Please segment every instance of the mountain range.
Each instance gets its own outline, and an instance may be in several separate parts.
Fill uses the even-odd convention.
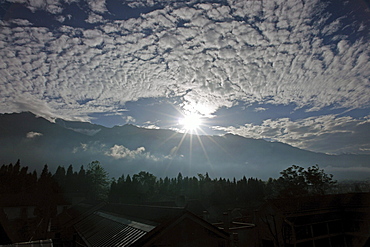
[[[306,167],[317,164],[327,172],[334,174],[334,179],[345,179],[370,178],[370,155],[343,154],[339,155],[331,155],[304,150],[279,142],[271,142],[260,139],[252,139],[230,134],[215,136],[185,134],[166,129],[146,129],[131,125],[116,126],[111,128],[85,122],[76,122],[59,119],[52,122],[28,112],[0,115],[0,164],[6,164],[13,163],[20,159],[22,165],[34,169],[41,170],[46,163],[52,173],[59,165],[67,167],[71,164],[76,169],[98,159],[112,177],[137,173],[143,170],[150,172],[159,177],[175,176],[180,172],[186,176],[196,176],[208,172],[210,177],[239,178],[243,176],[265,179],[272,177],[278,177],[280,171],[294,164]]]

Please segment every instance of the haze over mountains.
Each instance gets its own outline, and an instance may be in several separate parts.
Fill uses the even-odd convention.
[[[195,176],[199,173],[209,173],[210,177],[239,178],[243,176],[265,179],[272,177],[278,177],[280,171],[293,164],[306,167],[317,164],[327,172],[334,174],[334,179],[363,179],[370,178],[370,155],[357,155],[353,154],[331,155],[303,150],[282,143],[246,138],[229,134],[221,136],[200,136],[178,133],[172,130],[139,128],[133,125],[116,126],[111,128],[84,122],[72,122],[59,119],[52,123],[29,112],[5,114],[0,115],[0,164],[14,163],[18,158],[23,166],[39,170],[47,163],[50,171],[54,171],[58,165],[67,167],[71,164],[76,168],[82,165],[86,166],[90,161],[99,160],[112,177],[118,177],[124,174],[132,174],[144,170],[150,172],[159,177],[176,176],[180,171],[183,175]]]

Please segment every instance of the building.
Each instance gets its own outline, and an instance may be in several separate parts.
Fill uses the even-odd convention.
[[[313,247],[323,246],[332,247],[357,247],[370,246],[370,193],[353,193],[349,194],[340,194],[272,200],[265,204],[260,210],[256,212],[255,219],[260,246],[268,247],[272,246]]]
[[[223,213],[223,222],[214,223],[213,225],[226,232],[229,233],[231,246],[236,247],[257,246],[258,240],[256,237],[256,228],[255,224],[250,223],[250,219],[244,216],[240,213],[238,209],[233,209]],[[239,215],[235,217],[235,212],[238,212]]]
[[[101,247],[108,246],[194,246],[205,247],[209,246],[230,247],[230,238],[228,233],[211,224],[193,213],[181,207],[170,207],[139,205],[117,204],[102,204],[91,206],[84,204],[80,204],[76,207],[70,209],[60,215],[59,220],[54,226],[55,230],[54,246],[63,246],[73,242],[80,246],[97,246]]]
[[[40,200],[35,194],[18,193],[20,194],[0,194],[0,244],[21,243],[27,243],[38,240],[50,239],[51,234],[50,229],[51,223],[54,217],[64,211],[69,205],[61,198],[57,196],[53,196],[49,197],[44,200]]]

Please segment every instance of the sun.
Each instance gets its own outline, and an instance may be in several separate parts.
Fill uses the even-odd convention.
[[[182,125],[183,129],[187,132],[191,132],[195,131],[200,128],[201,124],[202,124],[202,120],[200,115],[193,113],[188,113],[190,114],[186,114],[181,118],[179,120],[179,124]]]

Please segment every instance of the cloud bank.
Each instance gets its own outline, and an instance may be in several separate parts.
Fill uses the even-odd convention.
[[[332,105],[349,108],[369,106],[369,43],[362,39],[354,41],[340,32],[345,27],[341,18],[330,20],[321,1],[312,1],[304,4],[300,1],[229,1],[227,5],[206,3],[189,6],[170,5],[129,20],[114,20],[86,29],[62,26],[57,30],[29,25],[15,27],[3,21],[0,36],[1,57],[0,72],[2,76],[0,105],[4,112],[20,111],[18,97],[27,101],[44,102],[52,109],[53,113],[60,112],[62,116],[86,117],[88,113],[110,111],[120,108],[125,102],[147,97],[159,97],[182,96],[187,105],[198,104],[207,105],[210,113],[223,106],[231,106],[238,100],[250,102],[261,101],[277,104],[288,104],[293,102],[299,107],[310,105],[312,110]],[[55,9],[54,13],[58,12],[58,1],[48,5],[41,1],[33,1],[32,8]],[[104,1],[89,1],[89,6],[97,12],[106,12]],[[361,24],[353,24],[354,29]]]
[[[369,142],[370,134],[368,130],[370,129],[370,116],[363,119],[355,119],[351,117],[340,117],[333,115],[324,115],[326,116],[311,117],[294,121],[288,118],[282,118],[274,120],[269,119],[264,121],[261,125],[248,124],[238,127],[215,127],[213,128],[249,138],[264,138],[289,144],[296,147],[307,150],[331,154],[350,153],[359,153],[368,154],[370,150],[370,146]]]

